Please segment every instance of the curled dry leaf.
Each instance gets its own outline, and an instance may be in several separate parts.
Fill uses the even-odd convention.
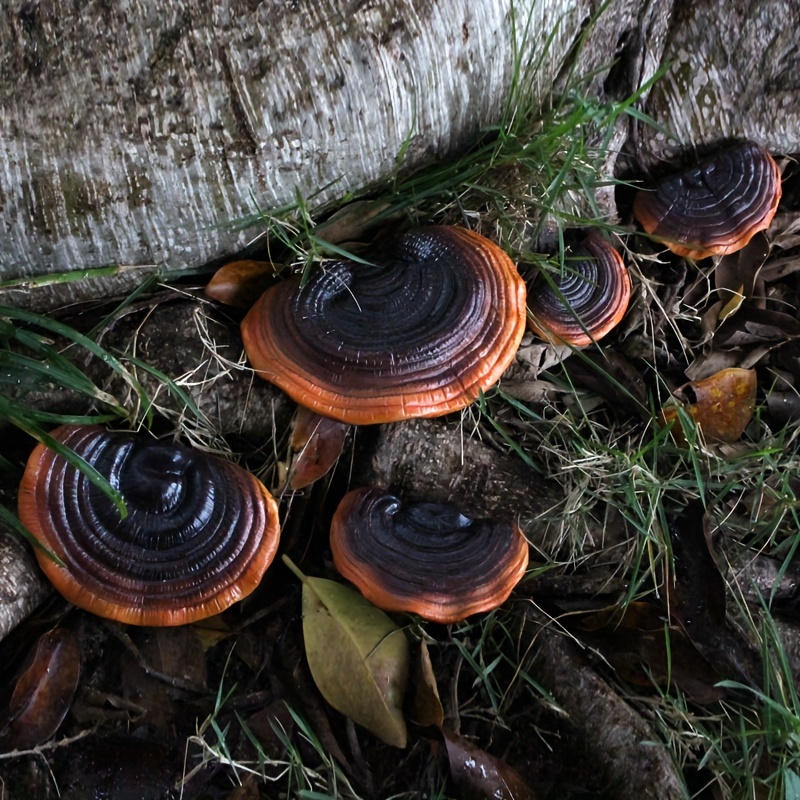
[[[442,728],[444,720],[444,713],[432,664],[429,649],[424,639],[420,642],[419,657],[416,662],[415,679],[415,689],[413,705],[413,721],[422,727],[434,726]]]
[[[381,216],[391,205],[386,200],[359,200],[347,204],[322,223],[315,228],[314,233],[317,238],[332,244],[339,244],[352,240],[360,240],[372,229],[378,225],[398,218],[398,214]]]
[[[27,749],[42,743],[52,737],[61,724],[71,705],[79,680],[81,659],[79,646],[74,636],[64,628],[54,628],[41,636],[14,688],[0,733],[0,750]]]
[[[472,743],[450,731],[443,730],[452,776],[465,798],[493,800],[535,800],[535,794],[517,771],[504,761],[487,753]]]
[[[238,308],[250,308],[273,281],[275,271],[273,265],[268,262],[249,260],[240,260],[226,264],[217,271],[207,285],[204,291],[207,297],[227,305]]]
[[[769,243],[763,233],[755,235],[744,249],[721,257],[714,271],[715,286],[724,309],[735,308],[746,299],[758,307],[764,308],[764,296],[763,279],[759,279],[759,272],[769,253]],[[724,319],[731,311],[720,313],[720,320]]]
[[[341,455],[350,426],[336,420],[322,416],[300,405],[294,420],[290,445],[295,454],[292,460],[289,475],[289,487],[295,490],[308,486],[326,474],[333,466]]]
[[[725,693],[715,686],[720,676],[716,670],[698,651],[684,630],[667,624],[665,608],[644,602],[632,602],[624,607],[614,606],[573,616],[572,627],[579,638],[598,650],[624,680],[643,687],[676,685],[696,702],[709,703],[717,700]]]
[[[409,673],[409,647],[405,635],[389,617],[366,600],[355,590],[330,580],[305,576],[284,556],[285,563],[302,579],[303,628],[307,661],[315,684],[330,705],[390,745],[402,748],[406,746],[407,730],[402,708]]]
[[[695,422],[707,441],[718,443],[732,443],[739,439],[751,419],[755,405],[757,382],[755,370],[728,368],[702,380],[689,382],[675,391],[675,397],[682,405],[683,409]],[[662,411],[663,421],[668,424],[679,419],[678,406],[666,406]],[[672,430],[676,437],[682,439],[680,427],[677,421]]]

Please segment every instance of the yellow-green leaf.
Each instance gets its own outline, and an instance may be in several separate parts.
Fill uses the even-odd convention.
[[[409,648],[406,636],[387,615],[368,602],[362,595],[349,587],[329,580],[303,576],[303,625],[306,654],[313,679],[325,699],[337,710],[364,727],[388,744],[403,748],[407,741],[407,730],[402,708],[409,673]]]

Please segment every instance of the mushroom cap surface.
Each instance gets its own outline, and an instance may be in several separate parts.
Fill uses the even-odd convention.
[[[668,177],[657,183],[653,189],[638,191],[634,199],[633,214],[647,232],[678,255],[697,260],[714,255],[724,255],[742,249],[756,233],[769,227],[781,197],[781,174],[776,162],[764,148],[753,142],[744,142],[711,155],[693,167]]]
[[[567,260],[562,274],[553,276],[550,283],[539,276],[528,296],[529,317],[528,326],[543,339],[555,343],[565,343],[577,347],[586,346],[603,338],[621,321],[629,305],[631,294],[630,276],[621,256],[611,244],[595,231],[590,231],[574,249],[574,257]]]
[[[398,497],[381,489],[368,487],[351,491],[341,501],[332,520],[330,541],[335,565],[340,574],[355,585],[367,599],[383,610],[413,613],[433,622],[451,623],[500,606],[523,576],[528,563],[529,546],[520,529],[513,523],[471,518],[461,513],[452,503],[403,503]]]
[[[298,278],[286,280],[264,293],[242,322],[242,335],[249,360],[259,376],[277,385],[298,403],[318,413],[351,424],[386,423],[414,417],[436,417],[467,406],[498,380],[516,354],[525,326],[525,285],[509,257],[487,238],[464,228],[439,226],[413,230],[398,237],[387,254],[370,265],[352,261],[326,261],[303,286]]]
[[[40,443],[30,455],[19,491],[19,517],[41,544],[63,561],[63,568],[37,549],[38,563],[58,591],[71,603],[100,616],[137,625],[166,626],[184,624],[217,614],[253,591],[276,554],[279,538],[278,506],[269,492],[256,478],[233,463],[181,445],[159,442],[148,435],[110,432],[100,426],[63,426],[50,434],[76,452],[110,481],[126,501],[127,515],[123,519],[113,502],[63,457]]]

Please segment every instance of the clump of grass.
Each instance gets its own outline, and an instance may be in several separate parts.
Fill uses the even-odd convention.
[[[87,335],[56,319],[20,308],[0,306],[0,383],[5,389],[0,395],[0,423],[10,424],[58,453],[82,472],[113,501],[122,516],[126,514],[125,503],[118,490],[88,462],[50,435],[50,431],[61,425],[115,424],[133,428],[152,425],[155,409],[154,403],[137,376],[136,368],[147,373],[176,396],[189,415],[200,413],[191,397],[169,377],[134,357],[120,357],[101,346],[91,334]],[[96,384],[81,364],[87,359],[96,359],[128,389],[126,403]],[[55,392],[73,394],[88,409],[86,413],[59,413],[41,410],[32,398],[50,395]],[[7,506],[0,504],[0,519],[10,528],[38,546],[36,541]],[[0,465],[10,476],[18,473],[17,467],[3,456]]]

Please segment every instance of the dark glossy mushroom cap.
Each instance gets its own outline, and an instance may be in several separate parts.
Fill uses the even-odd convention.
[[[781,198],[781,175],[777,164],[767,151],[753,142],[745,142],[712,155],[695,166],[661,181],[651,190],[637,192],[633,208],[634,215],[646,231],[678,255],[698,260],[710,256],[732,253],[744,247],[756,233],[769,227]]]
[[[436,417],[467,406],[498,380],[516,354],[525,326],[525,286],[512,261],[499,247],[477,233],[458,227],[430,227],[399,236],[389,255],[375,265],[346,261],[325,262],[302,288],[299,279],[290,279],[266,291],[242,322],[242,335],[250,363],[261,377],[276,384],[296,401],[318,413],[351,424],[383,423],[416,417]]]
[[[95,614],[130,624],[160,626],[184,624],[217,614],[254,590],[276,553],[279,537],[278,505],[264,486],[253,476],[232,463],[180,445],[161,443],[149,436],[109,432],[98,426],[62,426],[51,434],[90,463],[120,491],[128,507],[124,520],[110,499],[67,460],[42,444],[35,448],[29,459],[19,492],[19,517],[37,539],[65,563],[63,568],[39,551],[35,553],[44,572],[62,595],[72,603]]]
[[[564,343],[579,347],[588,345],[601,339],[619,323],[628,309],[631,293],[631,282],[627,268],[618,252],[597,232],[591,231],[574,250],[565,263],[565,269],[561,275],[552,275],[549,282],[540,275],[535,280],[528,297],[529,314],[528,326],[542,338],[553,343]]]
[[[331,548],[336,569],[357,587],[367,599],[383,610],[414,613],[434,622],[451,623],[464,619],[470,615],[500,606],[523,576],[528,563],[529,547],[516,524],[466,517],[453,504],[431,503],[407,504],[384,490],[364,487],[348,493],[337,508],[331,524]]]

